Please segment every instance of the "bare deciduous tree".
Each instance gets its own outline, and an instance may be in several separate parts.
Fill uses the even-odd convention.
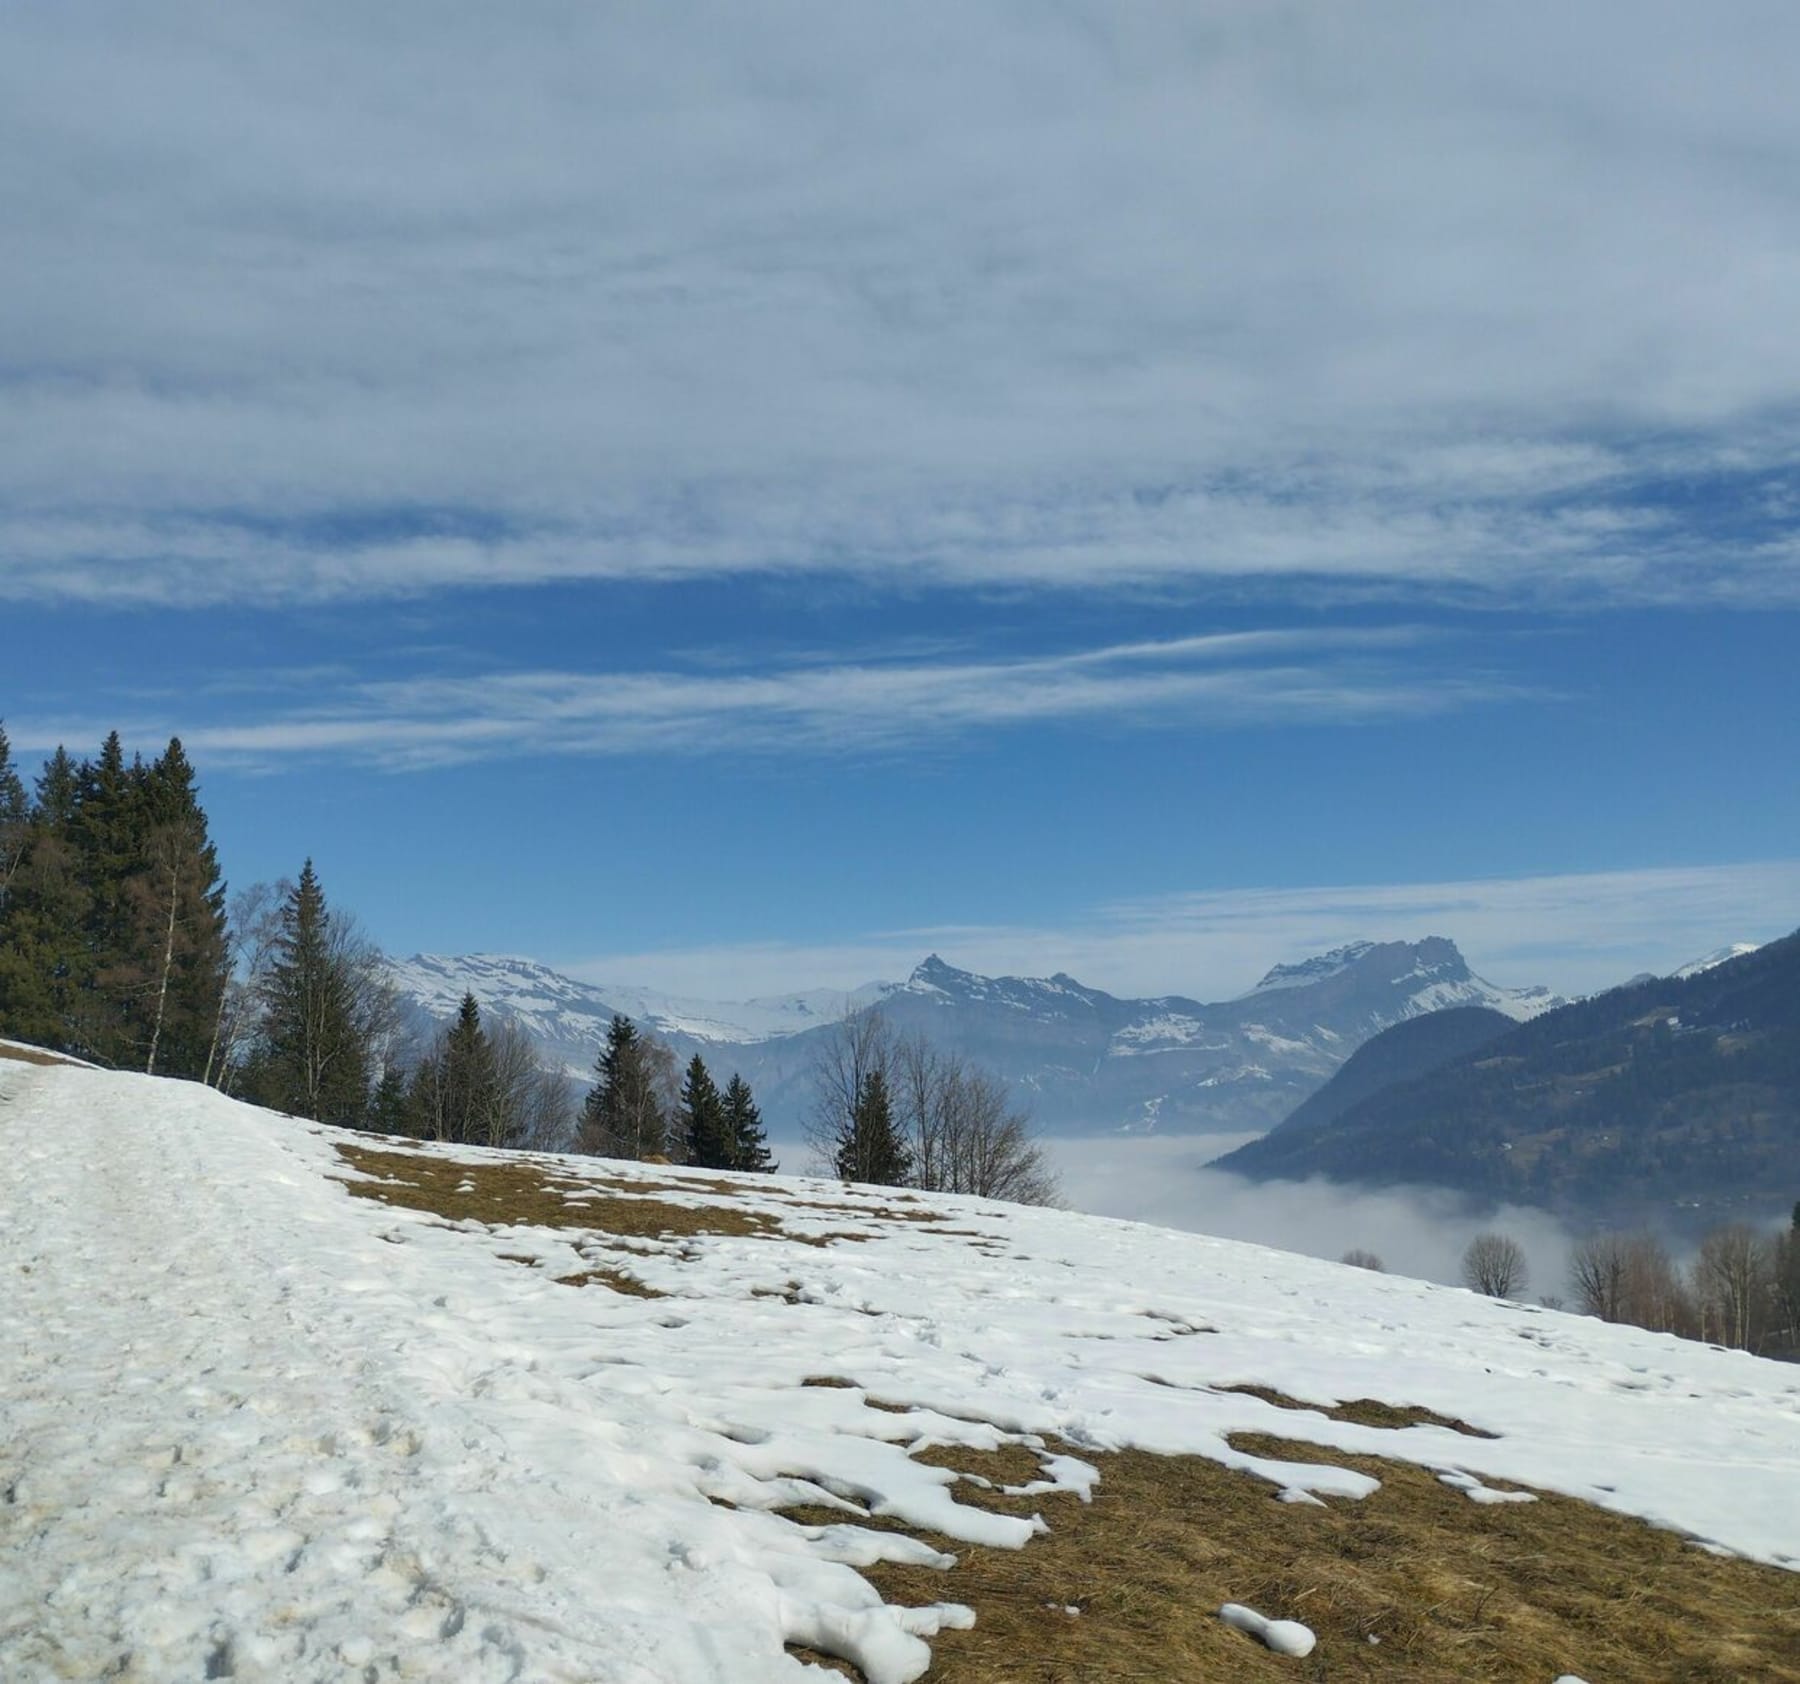
[[[1032,1138],[1028,1115],[1012,1106],[1004,1083],[959,1054],[934,1048],[920,1032],[893,1044],[891,1082],[897,1122],[907,1136],[913,1163],[912,1183],[923,1190],[971,1194],[1019,1203],[1045,1205],[1057,1202],[1057,1180],[1040,1144]]]
[[[244,1049],[255,1033],[259,1004],[280,934],[280,910],[294,888],[291,880],[255,883],[233,895],[229,906],[227,927],[229,978],[221,998],[204,1079],[210,1084],[229,1091]]]
[[[1529,1278],[1528,1264],[1522,1247],[1509,1236],[1495,1232],[1484,1232],[1474,1237],[1465,1252],[1461,1264],[1464,1284],[1474,1291],[1494,1298],[1515,1298],[1525,1289]]]
[[[811,1103],[803,1124],[803,1133],[818,1172],[834,1176],[840,1142],[853,1123],[859,1099],[871,1074],[879,1073],[892,1091],[895,1061],[894,1036],[884,1016],[876,1008],[866,1008],[845,1016],[823,1033],[815,1044],[810,1071]]]
[[[1724,1224],[1705,1235],[1693,1265],[1693,1289],[1701,1320],[1700,1336],[1735,1349],[1755,1350],[1768,1328],[1774,1292],[1774,1251],[1768,1239],[1747,1223]]]
[[[1340,1261],[1345,1265],[1375,1272],[1385,1272],[1385,1265],[1380,1256],[1364,1248],[1351,1248],[1342,1255]]]
[[[1661,1241],[1649,1233],[1600,1233],[1581,1240],[1570,1256],[1570,1282],[1578,1310],[1606,1321],[1628,1323],[1659,1331],[1686,1333],[1691,1331],[1694,1311],[1677,1269]]]

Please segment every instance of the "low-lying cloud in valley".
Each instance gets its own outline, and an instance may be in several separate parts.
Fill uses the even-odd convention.
[[[1528,1296],[1566,1295],[1567,1262],[1573,1235],[1545,1210],[1515,1206],[1484,1209],[1445,1189],[1410,1187],[1376,1190],[1348,1188],[1321,1181],[1257,1183],[1205,1166],[1254,1135],[1078,1138],[1046,1142],[1062,1179],[1063,1201],[1075,1210],[1256,1243],[1336,1261],[1352,1248],[1375,1252],[1389,1272],[1460,1285],[1460,1259],[1470,1240],[1481,1231],[1498,1230],[1518,1240],[1531,1267]]]

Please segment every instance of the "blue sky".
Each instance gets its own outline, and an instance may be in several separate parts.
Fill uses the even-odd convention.
[[[1207,5],[757,6],[290,7],[233,17],[180,1],[80,20],[49,4],[17,9],[0,75],[0,190],[12,254],[0,275],[0,710],[23,757],[120,727],[135,747],[187,739],[232,877],[273,878],[314,854],[330,891],[394,949],[525,951],[587,974],[725,996],[898,974],[931,947],[980,969],[1066,970],[1118,991],[1234,992],[1272,963],[1348,937],[1449,933],[1497,980],[1584,987],[1800,924],[1800,779],[1795,775],[1800,487],[1800,118],[1787,85],[1800,25],[1789,7],[1515,7]]]

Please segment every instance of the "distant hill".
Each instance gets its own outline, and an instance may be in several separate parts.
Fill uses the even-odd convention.
[[[1304,1135],[1326,1128],[1351,1108],[1383,1090],[1415,1080],[1449,1062],[1486,1045],[1514,1029],[1518,1020],[1486,1006],[1451,1007],[1392,1025],[1358,1048],[1330,1079],[1269,1134],[1241,1149],[1251,1160],[1266,1148],[1277,1154]]]
[[[1543,989],[1503,989],[1472,973],[1453,941],[1432,937],[1416,942],[1356,943],[1270,971],[1254,989],[1234,1000],[1208,1004],[1184,997],[1120,998],[1063,974],[1039,978],[985,976],[928,956],[903,982],[872,984],[849,995],[823,990],[744,1003],[674,999],[637,988],[576,982],[528,959],[419,956],[392,965],[396,985],[422,1031],[452,1016],[465,989],[489,1012],[518,1020],[576,1079],[586,1079],[611,1014],[619,1011],[670,1042],[682,1060],[698,1051],[720,1075],[738,1071],[754,1086],[772,1130],[792,1133],[806,1110],[810,1069],[820,1037],[849,1009],[877,1004],[899,1032],[923,1031],[933,1042],[976,1059],[1006,1081],[1047,1131],[1246,1132],[1271,1128],[1370,1037],[1398,1022],[1451,1007],[1481,1005],[1521,1020],[1560,1002]]]
[[[1319,1176],[1362,1184],[1428,1183],[1485,1196],[1529,1201],[1572,1214],[1629,1218],[1651,1212],[1696,1224],[1726,1215],[1784,1212],[1800,1192],[1800,934],[1686,974],[1641,981],[1545,1014],[1416,1077],[1362,1097],[1317,1128],[1282,1129],[1220,1160],[1220,1167],[1261,1179]]]

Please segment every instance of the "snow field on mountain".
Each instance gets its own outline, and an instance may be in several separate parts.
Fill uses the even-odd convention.
[[[808,1676],[789,1643],[850,1658],[874,1684],[907,1684],[929,1664],[931,1637],[970,1619],[946,1570],[941,1599],[907,1610],[884,1605],[858,1569],[882,1560],[949,1569],[953,1556],[931,1541],[859,1523],[877,1515],[954,1544],[1026,1549],[1045,1523],[959,1502],[951,1473],[916,1459],[923,1446],[1066,1442],[1075,1454],[1042,1452],[1031,1492],[1090,1491],[1097,1457],[1120,1448],[1199,1455],[1259,1477],[1293,1502],[1369,1496],[1377,1481],[1349,1468],[1247,1455],[1227,1437],[1256,1432],[1420,1464],[1478,1503],[1524,1483],[1653,1520],[1766,1563],[1800,1564],[1800,1374],[1746,1357],[1246,1246],[1086,1217],[786,1179],[735,1183],[658,1168],[539,1159],[570,1220],[619,1199],[743,1229],[621,1241],[579,1226],[488,1226],[352,1196],[339,1146],[383,1143],[267,1114],[184,1083],[0,1063],[0,1270],[7,1313],[0,1381],[0,1676],[137,1678],[774,1681]],[[1494,1434],[1366,1427],[1216,1388],[1250,1384],[1321,1406],[1367,1397],[1420,1406]],[[658,1298],[561,1283],[594,1268],[622,1269]],[[842,1524],[799,1526],[773,1511],[800,1506],[842,1513]],[[495,1154],[432,1150],[477,1170]]]

